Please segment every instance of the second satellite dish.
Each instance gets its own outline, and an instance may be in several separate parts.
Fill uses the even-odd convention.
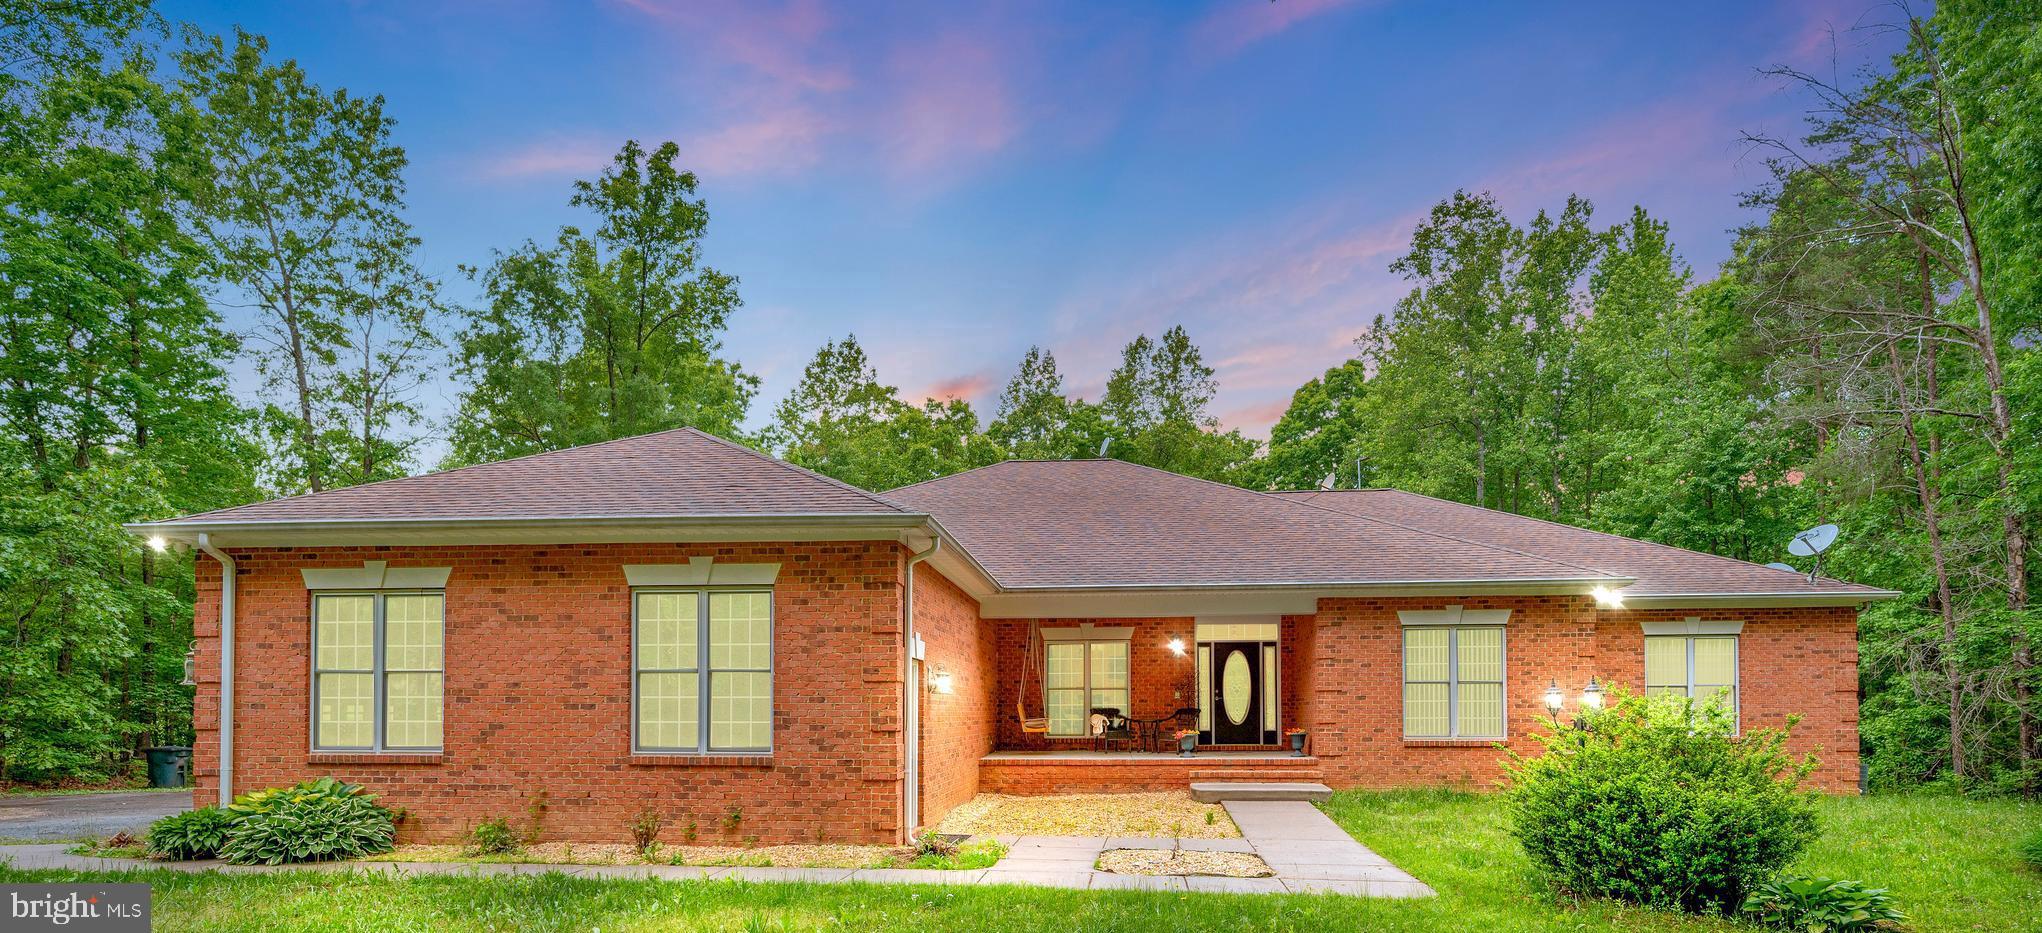
[[[1792,566],[1783,562],[1773,562],[1764,565],[1769,568],[1794,573],[1799,572]]]
[[[1823,524],[1795,535],[1788,545],[1789,552],[1797,556],[1814,556],[1822,553],[1836,541],[1839,529],[1835,524]]]

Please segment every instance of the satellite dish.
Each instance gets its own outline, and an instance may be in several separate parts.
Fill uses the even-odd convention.
[[[1113,439],[1110,435],[1103,439],[1098,452],[1098,457],[1102,459],[1107,457],[1108,450]]]
[[[1795,568],[1788,564],[1783,562],[1773,562],[1764,565],[1769,568],[1789,572],[1797,572]]]
[[[1336,479],[1336,473],[1329,472],[1318,487],[1323,490],[1330,490],[1334,488]]]
[[[1835,524],[1823,524],[1797,534],[1788,545],[1788,551],[1795,556],[1815,556],[1821,554],[1835,542],[1839,529]]]

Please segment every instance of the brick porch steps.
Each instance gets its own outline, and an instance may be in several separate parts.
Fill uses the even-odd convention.
[[[1191,785],[1191,794],[1195,800],[1208,803],[1227,801],[1297,801],[1320,802],[1330,798],[1332,790],[1324,784],[1299,782],[1274,783],[1262,782],[1196,782]]]
[[[1318,768],[1279,769],[1220,768],[1190,771],[1187,777],[1190,782],[1214,781],[1237,782],[1302,782],[1321,781],[1324,777]]]
[[[1172,755],[1130,755],[1126,754],[1017,756],[1011,753],[996,753],[979,760],[979,788],[984,792],[1026,796],[1083,793],[1116,793],[1183,790],[1198,781],[1299,783],[1321,779],[1320,762],[1314,757],[1291,758],[1284,754],[1214,754],[1183,758]]]

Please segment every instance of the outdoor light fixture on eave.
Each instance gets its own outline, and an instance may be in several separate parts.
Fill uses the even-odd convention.
[[[1624,607],[1621,595],[1616,591],[1604,586],[1599,585],[1592,588],[1591,594],[1600,608],[1611,609],[1620,609]]]
[[[159,535],[150,537],[147,541],[148,548],[157,553],[162,553],[167,552],[169,546],[167,540],[163,537]]]

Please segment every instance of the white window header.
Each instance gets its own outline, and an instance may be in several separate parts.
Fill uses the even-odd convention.
[[[1745,623],[1741,621],[1704,621],[1696,616],[1677,621],[1642,621],[1640,625],[1645,636],[1723,635],[1740,635]]]
[[[1404,610],[1397,612],[1403,626],[1494,626],[1507,624],[1513,609],[1495,609],[1465,610],[1462,606],[1455,605],[1436,610]]]
[[[748,586],[773,585],[782,565],[778,563],[716,563],[711,556],[689,558],[686,564],[624,565],[623,570],[629,586],[684,586],[735,585]]]
[[[451,567],[427,567],[389,568],[386,561],[364,561],[362,568],[336,569],[301,569],[304,586],[309,590],[418,589],[444,589],[451,572]]]
[[[1132,627],[1101,627],[1086,623],[1078,626],[1047,628],[1040,629],[1040,636],[1044,642],[1074,641],[1130,641],[1134,630]]]

